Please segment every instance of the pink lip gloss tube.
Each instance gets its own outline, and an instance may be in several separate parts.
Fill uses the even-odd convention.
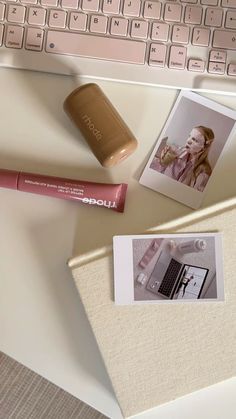
[[[124,211],[125,198],[128,185],[123,183],[119,184],[115,184],[95,183],[86,181],[69,179],[42,175],[35,174],[4,169],[0,169],[0,188],[8,188],[26,192],[39,194],[68,200],[79,201],[86,204],[95,205],[108,208],[120,212]]]

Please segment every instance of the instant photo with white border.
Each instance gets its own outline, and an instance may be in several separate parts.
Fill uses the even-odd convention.
[[[198,94],[190,91],[181,91],[172,109],[151,155],[139,180],[140,184],[161,193],[194,209],[199,208],[206,192],[212,180],[214,169],[226,143],[228,143],[234,134],[236,125],[236,111],[230,109]],[[195,147],[195,154],[191,152],[194,140],[203,141],[199,152]],[[164,152],[167,150],[166,145],[173,152],[172,155]]]
[[[183,234],[173,234],[118,236],[113,237],[114,277],[114,294],[115,303],[119,305],[161,303],[180,303],[218,302],[224,300],[224,290],[221,233],[187,233]]]

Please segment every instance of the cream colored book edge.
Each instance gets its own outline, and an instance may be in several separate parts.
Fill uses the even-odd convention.
[[[92,253],[73,258],[69,262],[75,282],[102,355],[119,403],[125,418],[231,377],[235,375],[236,369],[236,208],[236,197],[229,200],[159,226],[148,231],[153,233],[168,232],[198,232],[221,231],[223,235],[223,246],[225,293],[225,301],[198,304],[190,303],[184,304],[116,306],[113,299],[113,270],[112,247],[106,247]]]

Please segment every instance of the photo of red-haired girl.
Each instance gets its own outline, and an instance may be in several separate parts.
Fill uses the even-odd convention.
[[[212,129],[204,126],[197,126],[191,130],[184,146],[177,146],[170,144],[166,144],[163,148],[161,143],[150,166],[151,168],[160,172],[186,185],[194,188],[200,191],[203,191],[209,179],[212,172],[212,169],[208,159],[208,154],[212,143],[215,137],[214,133]]]
[[[225,147],[236,134],[236,111],[194,92],[188,91],[181,91],[178,96],[158,138],[139,180],[140,184],[195,209],[199,208],[207,191],[221,191],[221,185],[217,186],[220,177],[214,176],[214,171],[220,157]]]

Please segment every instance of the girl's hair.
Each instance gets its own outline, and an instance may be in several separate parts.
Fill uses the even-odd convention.
[[[196,126],[195,129],[199,130],[201,132],[205,139],[205,146],[209,147],[214,139],[214,133],[212,129],[204,126]]]
[[[203,152],[199,155],[199,157],[194,168],[194,175],[196,179],[203,169],[210,177],[212,170],[208,159],[208,155],[209,149],[215,137],[212,129],[204,126],[198,126],[194,127],[201,132],[205,139],[205,144]]]

